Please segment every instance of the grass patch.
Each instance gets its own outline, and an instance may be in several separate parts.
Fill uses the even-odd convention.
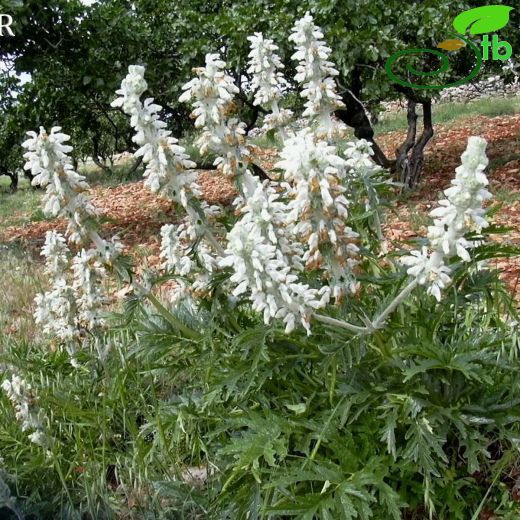
[[[434,124],[448,124],[458,120],[463,120],[479,116],[494,117],[515,114],[520,112],[520,98],[517,97],[513,98],[485,98],[466,103],[443,103],[432,106]],[[377,136],[379,135],[395,131],[404,130],[407,128],[406,114],[404,110],[388,114],[374,127]]]
[[[0,190],[0,228],[23,225],[32,222],[44,220],[46,219],[41,209],[41,198],[44,191],[30,189],[28,185],[24,182],[14,194],[8,190]]]
[[[29,341],[35,337],[36,329],[32,315],[34,297],[41,289],[41,264],[38,259],[33,259],[28,253],[15,246],[0,245],[0,293],[2,297],[0,301],[0,344],[13,338]]]
[[[427,228],[432,222],[428,212],[429,210],[425,211],[416,204],[411,201],[408,205],[409,218],[410,226],[411,230],[420,235],[424,232],[424,228]]]
[[[500,188],[494,190],[494,196],[495,200],[504,204],[511,204],[519,200],[520,200],[520,192],[515,191],[511,191],[511,189],[505,188]]]
[[[123,163],[115,164],[112,167],[110,172],[104,171],[96,165],[90,162],[82,164],[78,169],[78,173],[84,176],[91,187],[96,186],[103,186],[114,187],[126,183],[142,179],[144,168],[142,164],[133,172],[134,160],[132,159]]]
[[[1,175],[0,176],[0,192],[11,191],[10,189],[11,185],[11,181],[9,177]],[[25,177],[21,177],[20,176],[19,181],[18,189],[26,189],[30,188],[30,184],[29,180]]]
[[[272,148],[281,149],[283,145],[282,141],[279,136],[277,132],[270,131],[270,132],[263,133],[251,139],[251,142],[255,145],[261,148]]]

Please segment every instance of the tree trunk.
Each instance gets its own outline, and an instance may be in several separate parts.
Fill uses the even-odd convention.
[[[434,132],[432,120],[432,110],[431,101],[423,103],[423,132],[413,149],[410,160],[410,170],[411,174],[410,183],[410,187],[415,187],[418,183],[422,172],[424,161],[424,150],[427,144],[433,136]]]
[[[143,161],[143,157],[141,156],[135,160],[133,165],[130,169],[127,174],[127,177],[131,177],[136,171],[139,168]]]
[[[0,175],[3,175],[8,176],[11,182],[10,187],[10,191],[14,192],[17,191],[18,187],[18,176],[17,172],[13,172],[9,170],[2,168],[0,170]]]
[[[408,129],[406,139],[396,150],[396,159],[394,171],[399,182],[406,183],[406,181],[409,177],[409,159],[408,154],[413,147],[416,139],[417,127],[416,103],[412,100],[408,100],[407,115]]]
[[[99,152],[99,138],[96,134],[92,139],[93,148],[92,159],[95,164],[103,171],[106,173],[111,173],[111,169],[105,164],[100,160],[102,158]]]
[[[33,185],[32,182],[35,176],[33,175],[32,175],[31,171],[25,170],[24,170],[23,174],[29,181],[33,189],[41,189],[41,186],[39,185]]]
[[[345,105],[344,109],[337,110],[335,114],[342,122],[354,129],[355,136],[359,139],[364,139],[370,142],[374,151],[374,159],[376,163],[385,168],[392,169],[392,161],[388,159],[374,139],[374,130],[363,105],[359,101],[359,97],[351,91],[346,91],[343,95],[342,99]]]
[[[407,137],[403,143],[396,151],[396,159],[394,171],[398,181],[402,183],[406,188],[412,188],[416,186],[419,181],[424,161],[424,149],[434,133],[432,123],[431,101],[425,101],[421,102],[423,109],[423,132],[417,140],[417,125],[416,102],[409,99],[407,112],[408,128]]]
[[[111,169],[106,164],[101,161],[99,156],[93,154],[92,159],[96,166],[97,166],[106,173],[111,173]]]
[[[252,173],[256,176],[258,176],[262,181],[267,180],[271,180],[269,176],[267,174],[261,167],[254,163],[251,163],[251,167],[253,171]]]
[[[13,192],[17,191],[18,187],[19,178],[17,172],[13,172],[11,176],[10,174],[11,184],[10,188]]]
[[[374,138],[374,132],[371,122],[363,105],[360,101],[360,95],[362,87],[360,70],[355,68],[353,72],[351,88],[343,93],[342,98],[345,107],[335,112],[336,116],[343,122],[354,129],[355,136],[359,139],[365,139],[371,143],[374,153],[374,162],[393,173],[396,180],[403,183],[407,188],[413,188],[419,182],[424,162],[424,149],[434,133],[432,122],[431,100],[419,97],[416,93],[409,89],[397,88],[398,91],[404,93],[408,100],[408,111],[407,116],[408,126],[407,135],[404,141],[395,151],[396,159],[392,160],[387,157]],[[417,140],[417,120],[416,107],[419,102],[423,108],[423,132]]]

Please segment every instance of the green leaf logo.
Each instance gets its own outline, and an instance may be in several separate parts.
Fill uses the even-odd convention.
[[[509,21],[509,13],[514,8],[503,5],[490,5],[476,8],[465,11],[460,14],[454,19],[453,24],[455,30],[461,34],[466,34],[469,28],[469,33],[473,35],[495,32],[505,26]]]

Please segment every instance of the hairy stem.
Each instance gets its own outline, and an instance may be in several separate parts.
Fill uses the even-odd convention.
[[[384,323],[387,317],[405,300],[417,285],[417,280],[413,279],[394,299],[382,313],[372,323],[374,329],[380,328]]]
[[[331,317],[313,313],[312,317],[318,321],[354,332],[358,334],[363,334],[372,333],[381,328],[387,318],[411,293],[417,285],[417,280],[414,279],[396,296],[379,316],[371,321],[369,320],[366,321],[366,326],[362,327],[345,321],[336,319]]]

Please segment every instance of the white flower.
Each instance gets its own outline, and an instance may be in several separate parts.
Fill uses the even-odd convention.
[[[275,319],[282,319],[286,326],[286,332],[291,332],[299,321],[310,333],[310,318],[313,311],[323,306],[326,300],[325,291],[319,291],[299,282],[285,253],[289,251],[291,247],[283,233],[282,229],[275,224],[281,217],[280,213],[282,209],[275,193],[266,183],[265,187],[255,178],[247,176],[247,197],[241,210],[242,217],[227,235],[228,243],[225,257],[219,260],[220,267],[233,267],[234,273],[229,280],[236,286],[231,295],[235,297],[248,293],[254,310],[262,313],[266,324]]]
[[[25,169],[30,170],[34,178],[31,184],[46,187],[46,192],[43,198],[44,214],[51,217],[63,217],[68,219],[67,235],[72,242],[81,243],[89,238],[87,221],[96,216],[97,212],[86,193],[90,189],[84,177],[74,171],[71,160],[68,154],[73,148],[65,144],[69,140],[69,136],[60,132],[61,127],[53,127],[49,135],[42,127],[39,133],[33,132],[28,132],[30,138],[21,145],[28,150],[24,155],[26,160]]]
[[[131,123],[136,132],[134,140],[140,147],[135,156],[142,156],[146,165],[145,184],[152,191],[166,195],[181,205],[186,212],[186,218],[178,225],[164,225],[161,230],[161,249],[160,256],[163,260],[162,268],[181,276],[201,277],[195,257],[203,258],[202,269],[206,268],[211,262],[212,253],[199,239],[204,236],[215,246],[208,224],[216,217],[215,208],[198,199],[202,194],[195,180],[195,171],[189,171],[196,166],[189,158],[184,149],[166,128],[166,124],[161,121],[158,114],[161,108],[149,98],[141,102],[140,97],[147,88],[143,67],[129,67],[129,72],[118,93],[120,97],[113,102],[113,106],[121,106],[126,113],[131,116]],[[236,170],[233,160],[237,162],[235,144],[243,139],[244,129],[231,121],[221,126],[221,110],[225,110],[237,90],[231,78],[222,72],[225,63],[217,59],[217,55],[207,55],[206,68],[198,69],[199,76],[186,85],[181,100],[195,99],[196,127],[217,123],[222,131],[215,135],[206,127],[199,146],[218,150],[223,155],[217,159],[220,168],[226,173]],[[187,301],[192,286],[186,281],[178,281],[172,299],[173,304]]]
[[[263,122],[262,131],[266,132],[275,129],[286,126],[290,121],[293,117],[293,112],[288,109],[279,109],[278,111],[274,111],[264,116]]]
[[[205,66],[193,70],[198,76],[183,86],[184,93],[180,96],[179,101],[184,102],[191,101],[194,107],[192,115],[195,119],[195,126],[203,129],[202,135],[196,141],[202,155],[207,154],[210,150],[218,156],[214,163],[226,176],[233,177],[241,173],[249,161],[249,152],[245,144],[245,124],[229,116],[233,111],[233,103],[234,95],[240,91],[234,83],[234,79],[225,73],[226,62],[220,60],[218,54],[207,54]]]
[[[140,97],[147,88],[147,84],[144,78],[145,68],[140,66],[130,66],[128,74],[122,83],[121,89],[116,92],[121,96],[112,102],[112,106],[121,107],[131,118],[131,123],[136,133],[133,139],[140,148],[135,152],[134,157],[142,157],[146,167],[144,175],[145,179],[145,185],[153,192],[164,194],[181,204],[184,208],[188,207],[190,196],[200,197],[201,193],[199,188],[195,181],[196,175],[192,170],[196,165],[189,158],[184,148],[178,144],[178,140],[171,136],[171,132],[165,129],[167,125],[160,119],[159,114],[161,107],[153,102],[153,98],[147,98],[142,103]]]
[[[330,287],[336,300],[341,300],[347,292],[355,287],[354,269],[357,264],[356,257],[359,248],[354,244],[358,236],[347,224],[349,202],[345,196],[346,189],[342,184],[345,174],[346,162],[336,154],[336,148],[319,139],[308,129],[304,129],[293,137],[287,140],[281,154],[281,160],[276,166],[284,171],[284,177],[293,187],[288,189],[292,200],[289,203],[287,221],[291,234],[306,243],[307,248],[302,259],[308,269],[323,269],[330,280]]]
[[[233,296],[239,296],[249,291],[253,310],[263,313],[265,323],[269,323],[275,318],[282,318],[286,326],[286,332],[292,331],[299,320],[308,331],[311,311],[321,306],[318,300],[318,291],[298,282],[296,276],[290,272],[290,268],[283,260],[282,255],[278,253],[276,247],[268,242],[254,223],[239,221],[228,234],[228,246],[226,250],[226,257],[220,260],[220,267],[233,267],[234,273],[230,280],[236,286],[232,293]]]
[[[40,430],[35,430],[37,431],[32,432],[28,437],[30,441],[40,446],[45,447],[47,443],[47,438],[44,433]]]
[[[423,247],[421,251],[412,251],[411,254],[402,258],[401,261],[404,265],[410,266],[407,270],[407,274],[416,278],[419,285],[427,285],[427,293],[433,295],[439,302],[441,299],[441,290],[451,283],[451,279],[449,275],[451,272],[450,268],[444,265],[442,255],[438,254],[430,255],[426,247]]]
[[[161,229],[161,238],[162,236],[160,257],[164,259],[163,268],[181,276],[187,276],[192,270],[193,266],[193,262],[189,255],[190,249],[194,246],[190,236],[186,241],[186,234],[183,223],[178,226],[170,225],[164,225]]]
[[[98,249],[91,249],[87,250],[83,249],[74,257],[72,264],[73,276],[73,288],[76,295],[77,317],[78,322],[87,329],[94,330],[105,325],[102,315],[104,306],[107,302],[103,286],[103,282],[106,276],[106,270],[100,261]]]
[[[42,331],[49,336],[58,338],[66,347],[70,346],[78,336],[79,332],[77,328],[75,299],[72,289],[64,278],[54,281],[52,289],[42,294],[37,294],[35,298],[35,310],[34,315],[36,323],[42,325]]]
[[[30,384],[17,375],[13,374],[10,379],[4,380],[1,386],[14,407],[16,419],[20,422],[22,431],[34,430],[29,436],[30,441],[43,446],[46,444],[46,437],[43,432],[43,424],[44,416],[38,405],[38,399]]]
[[[488,181],[484,171],[488,163],[485,153],[486,141],[479,137],[469,137],[467,149],[462,155],[462,163],[456,170],[456,177],[451,181],[452,186],[444,191],[446,198],[439,202],[440,207],[433,210],[430,214],[434,219],[434,225],[430,226],[428,236],[433,249],[442,250],[445,255],[449,257],[457,255],[464,261],[470,261],[470,256],[468,250],[472,247],[472,243],[465,239],[463,235],[473,231],[478,233],[483,228],[487,227],[488,223],[485,218],[485,210],[482,206],[483,202],[489,199],[491,195],[486,188]]]
[[[65,239],[61,234],[53,230],[47,232],[44,246],[42,248],[41,253],[46,259],[45,272],[54,278],[61,278],[66,271],[69,265],[68,256],[70,252]]]
[[[56,338],[70,350],[73,346],[79,334],[77,326],[75,300],[72,288],[67,282],[66,275],[69,268],[69,262],[68,257],[70,253],[63,236],[53,230],[46,233],[45,244],[42,249],[42,255],[46,257],[45,271],[51,280],[51,289],[44,293],[36,295],[35,300],[36,307],[34,312],[35,322],[42,326],[43,333]]]
[[[222,120],[229,108],[230,103],[239,91],[234,82],[233,78],[225,73],[226,63],[219,58],[218,54],[207,54],[205,58],[205,67],[200,67],[193,70],[198,75],[182,87],[185,92],[180,96],[179,101],[184,102],[192,101],[194,106],[193,116],[195,119],[195,127],[201,127],[221,124]]]
[[[428,238],[432,252],[428,253],[425,247],[421,252],[413,251],[401,260],[405,265],[411,266],[407,271],[409,275],[416,277],[419,284],[428,286],[428,292],[440,300],[442,291],[451,281],[450,275],[451,269],[444,264],[444,260],[457,256],[466,262],[471,260],[469,251],[475,244],[466,239],[465,235],[470,232],[479,232],[488,225],[482,203],[492,197],[486,188],[488,181],[484,171],[488,163],[485,153],[486,141],[479,137],[470,137],[465,151],[462,155],[462,165],[456,168],[455,178],[451,182],[452,186],[444,191],[446,198],[439,202],[439,207],[429,213],[434,219],[433,225],[428,227]]]
[[[123,244],[119,240],[117,236],[112,237],[110,241],[105,240],[100,237],[96,234],[93,234],[93,241],[96,248],[98,257],[104,266],[108,266],[113,265],[118,256],[122,255],[123,249]]]
[[[247,72],[252,75],[251,90],[255,92],[254,103],[256,105],[268,104],[281,98],[282,90],[286,83],[282,73],[278,70],[284,67],[279,56],[276,52],[278,48],[271,39],[264,39],[263,34],[258,32],[247,38],[251,43],[251,50],[249,54],[249,67]]]
[[[317,117],[321,129],[328,133],[332,132],[334,123],[331,117],[332,112],[343,105],[340,97],[337,93],[336,83],[333,78],[339,74],[334,65],[329,59],[332,50],[323,42],[323,33],[314,23],[312,16],[307,12],[303,18],[297,21],[288,39],[296,44],[296,51],[291,58],[299,62],[297,66],[295,80],[303,84],[302,97],[306,98],[304,117]]]
[[[348,142],[345,149],[344,154],[346,158],[346,164],[347,168],[352,175],[360,175],[368,171],[372,171],[381,172],[381,167],[376,164],[372,158],[374,154],[371,143],[363,138],[358,140]]]
[[[144,77],[145,68],[142,66],[130,65],[128,69],[128,75],[123,80],[120,89],[115,92],[121,96],[113,101],[111,105],[114,107],[121,107],[125,113],[132,115],[136,113],[140,102],[140,98],[147,88],[147,84]]]
[[[196,143],[200,148],[201,154],[206,154],[209,150],[219,155],[214,161],[214,165],[228,177],[233,177],[239,173],[239,169],[241,163],[247,164],[249,161],[249,152],[245,145],[245,123],[241,122],[233,118],[225,121],[217,128],[205,130],[197,140]]]

